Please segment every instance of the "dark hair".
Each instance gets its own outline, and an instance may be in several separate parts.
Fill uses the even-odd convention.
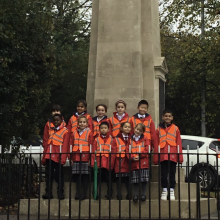
[[[54,104],[52,107],[52,112],[55,111],[60,111],[61,113],[61,106],[57,104]]]
[[[82,100],[80,100],[77,102],[77,107],[78,105],[78,104],[83,103],[83,104],[87,109],[87,104],[86,100],[80,99]]]
[[[126,123],[130,123],[129,124],[131,123],[127,121],[128,122],[125,122],[121,123],[120,128],[122,129]]]
[[[149,103],[145,100],[141,100],[138,104],[138,107],[143,104],[143,105],[147,105],[147,107],[149,107]]]
[[[135,128],[138,127],[140,127],[142,130],[144,134],[145,130],[145,125],[142,123],[140,123],[136,125]]]
[[[171,113],[169,114],[173,115],[173,112],[171,110],[167,109],[166,108],[163,112],[163,116],[167,113]]]
[[[86,119],[87,124],[88,122],[88,120],[86,116],[82,115],[80,115],[77,119],[78,124],[80,120],[81,119],[83,118]]]
[[[109,123],[105,121],[103,123],[102,121],[100,125],[99,126],[100,129],[102,125],[106,125],[109,129]]]
[[[53,121],[55,117],[60,117],[61,121],[63,118],[61,114],[54,114],[53,117]]]
[[[107,106],[104,104],[100,104],[96,106],[96,111],[99,109],[97,108],[101,106],[102,107],[104,107],[104,108],[107,113]]]
[[[120,103],[122,103],[125,107],[126,109],[127,104],[122,100],[117,101],[115,104],[116,109],[118,105]]]

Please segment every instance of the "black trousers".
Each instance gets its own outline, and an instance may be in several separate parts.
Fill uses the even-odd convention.
[[[51,192],[52,190],[52,185],[54,178],[57,183],[58,183],[57,192],[58,194],[60,188],[60,192],[63,193],[64,191],[64,184],[63,169],[63,165],[59,163],[55,162],[52,160],[47,159],[46,162],[46,167],[45,171],[46,175],[46,192],[49,193],[49,187]]]
[[[99,168],[98,171],[98,176],[97,180],[98,179],[97,185],[98,187],[101,183],[101,179],[102,180],[106,181],[107,185],[107,193],[111,198],[113,190],[112,187],[112,175],[111,171],[106,170],[108,169],[103,168]],[[99,194],[99,189],[98,192]],[[109,177],[110,175],[110,179]]]
[[[121,177],[121,188],[120,185],[120,178],[118,177],[116,177],[116,181],[117,191],[117,196],[121,196],[121,192],[122,184],[124,183],[126,187],[127,191],[127,195],[129,196],[132,194],[130,193],[129,192],[129,176],[125,177]]]
[[[162,188],[167,188],[168,184],[168,172],[169,174],[169,180],[170,188],[175,188],[176,180],[175,181],[176,168],[176,164],[178,164],[172,161],[163,161],[160,163],[161,167],[161,184]],[[169,168],[169,162],[170,164],[170,171]]]
[[[89,182],[89,174],[81,174],[81,180],[80,178],[80,174],[74,174],[74,175],[76,179],[76,194],[79,196],[83,195],[85,196],[87,195],[87,191]]]

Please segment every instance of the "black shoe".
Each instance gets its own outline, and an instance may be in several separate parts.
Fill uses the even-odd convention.
[[[132,199],[131,195],[130,197],[128,193],[126,196],[127,201],[128,200],[131,200]]]
[[[52,192],[50,193],[46,193],[43,195],[42,196],[43,199],[53,199],[53,197]]]
[[[82,195],[81,198],[81,200],[85,200],[86,199],[86,195]]]
[[[141,196],[141,201],[146,201],[146,196],[144,195]]]
[[[108,200],[110,200],[111,199],[111,195],[110,198],[108,194],[104,196],[106,197],[105,198]]]
[[[80,197],[79,194],[76,194],[75,196],[75,200],[79,200]]]
[[[59,193],[61,194],[58,194],[58,199],[60,200],[64,200],[65,198],[64,194],[63,193]]]
[[[136,194],[133,198],[133,202],[137,202],[138,200],[138,196]]]
[[[117,195],[117,200],[122,200],[122,195]]]

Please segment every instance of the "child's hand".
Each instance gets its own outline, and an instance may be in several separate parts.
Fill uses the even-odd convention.
[[[71,159],[71,164],[73,167],[73,161]]]
[[[90,166],[90,161],[88,161],[88,166]]]
[[[138,161],[139,160],[139,156],[135,156],[137,157],[134,157],[134,161]]]

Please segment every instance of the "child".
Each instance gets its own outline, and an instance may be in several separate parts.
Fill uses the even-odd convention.
[[[144,136],[148,138],[150,140],[151,146],[154,146],[155,136],[155,126],[151,116],[148,114],[147,113],[149,105],[147,101],[145,100],[141,100],[138,104],[137,110],[138,108],[138,113],[137,113],[131,117],[131,120],[130,120],[132,128],[132,134],[134,129],[134,128],[137,124],[142,123],[145,125],[145,129]]]
[[[64,199],[64,189],[63,166],[66,162],[67,156],[68,156],[67,152],[69,152],[69,133],[66,127],[63,126],[63,120],[61,115],[59,114],[54,114],[53,119],[53,123],[54,127],[50,129],[50,135],[48,139],[47,145],[44,149],[42,161],[42,165],[46,165],[46,193],[41,197],[44,199],[51,199],[53,198],[52,191],[52,184],[54,178],[58,184],[57,190],[58,196],[60,200]],[[59,179],[60,174],[61,175],[61,179],[59,181]],[[60,156],[60,150],[62,154]]]
[[[86,116],[82,115],[77,118],[78,124],[78,129],[74,131],[71,135],[71,143],[73,147],[72,150],[72,174],[76,176],[76,192],[75,199],[77,200],[81,198],[81,200],[87,199],[86,198],[87,193],[89,178],[89,174],[90,168],[89,170],[90,154],[90,146],[92,146],[93,142],[93,135],[91,131],[88,127],[88,120]],[[83,188],[83,192],[81,195],[81,186],[82,184]],[[81,180],[80,177],[80,172],[81,174]]]
[[[48,121],[45,126],[44,128],[43,141],[43,148],[47,147],[47,145],[48,139],[50,135],[50,131],[53,131],[54,126],[53,121],[53,116],[56,114],[61,114],[61,109],[60,105],[54,104],[56,105],[53,105],[52,109],[51,116],[48,120]],[[64,126],[65,128],[66,124],[65,122],[62,118],[62,126]]]
[[[107,183],[107,195],[104,196],[109,200],[112,196],[112,186],[111,179],[109,179],[109,175],[111,175],[111,171],[114,167],[115,156],[114,152],[116,152],[113,146],[112,145],[113,139],[109,134],[109,123],[105,121],[101,123],[99,127],[100,133],[95,139],[93,144],[93,148],[92,152],[95,153],[96,150],[96,157],[98,168],[98,186],[100,182],[101,184],[101,179],[105,179]],[[94,168],[94,164],[95,154],[93,154],[92,158],[92,165]],[[111,159],[111,167],[110,164],[110,157]],[[111,151],[114,154],[110,154]]]
[[[178,145],[179,147],[179,163],[183,163],[182,147],[182,143],[179,130],[178,127],[173,124],[172,125],[173,116],[171,111],[169,110],[165,110],[164,109],[162,118],[164,122],[160,124],[156,132],[156,138],[154,152],[154,156],[153,161],[156,166],[159,162],[161,166],[161,184],[163,189],[161,197],[162,200],[167,200],[167,184],[168,186],[167,178],[169,163],[170,165],[169,179],[170,187],[170,200],[175,200],[174,192],[175,184],[176,184],[175,177],[176,169],[176,165],[178,161]],[[160,159],[158,162],[158,147],[160,147]],[[168,155],[169,152],[173,154]]]
[[[150,141],[144,135],[145,129],[145,125],[141,123],[135,126],[134,131],[134,136],[133,134],[126,149],[127,153],[130,149],[128,151],[128,147],[130,148],[131,146],[131,155],[127,155],[131,160],[131,165],[132,177],[131,182],[133,183],[134,187],[134,194],[133,201],[136,202],[138,201],[139,187],[139,180],[142,184],[141,202],[146,200],[146,191],[147,183],[149,179],[149,165],[148,154],[150,145]],[[139,176],[140,173],[140,178]]]
[[[117,195],[117,199],[120,200],[122,199],[120,184],[120,175],[121,177],[121,184],[124,183],[126,187],[127,190],[127,194],[126,199],[130,199],[129,186],[129,161],[125,154],[126,148],[127,145],[130,140],[130,137],[129,137],[131,130],[131,126],[129,122],[125,122],[121,123],[120,131],[121,131],[116,137],[113,142],[113,146],[115,147],[117,153],[116,156],[115,164],[114,168],[116,175]],[[119,153],[121,149],[121,156]]]
[[[100,104],[96,106],[96,108],[97,116],[96,116],[92,118],[93,130],[93,134],[95,139],[98,136],[99,132],[99,125],[104,121],[110,122],[109,121],[109,120],[106,115],[107,111],[107,106],[103,104]]]
[[[115,103],[115,107],[117,112],[114,112],[112,117],[108,120],[110,120],[111,133],[113,137],[115,137],[119,134],[120,130],[120,124],[124,122],[129,122],[130,119],[128,114],[124,111],[126,111],[126,103],[122,100],[120,100]]]
[[[72,134],[76,129],[77,131],[77,126],[78,120],[77,120],[80,115],[82,115],[86,116],[86,117],[88,121],[88,127],[89,127],[91,131],[92,129],[92,119],[90,115],[88,114],[86,110],[87,110],[87,102],[84,100],[79,100],[77,103],[77,113],[76,111],[70,119],[67,126],[67,128]]]

